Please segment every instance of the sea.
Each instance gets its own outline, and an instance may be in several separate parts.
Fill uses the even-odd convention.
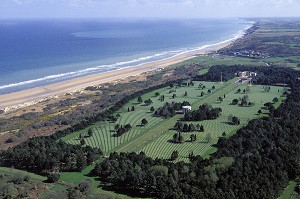
[[[252,22],[241,19],[182,19],[178,20],[162,19],[88,19],[22,20],[6,20],[2,19],[0,22],[0,94],[8,93],[50,84],[91,74],[100,73],[130,67],[137,66],[141,64],[169,58],[180,54],[187,53],[242,36],[247,28],[251,27]]]

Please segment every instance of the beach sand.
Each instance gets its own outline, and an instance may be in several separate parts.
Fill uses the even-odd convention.
[[[59,97],[59,96],[69,92],[75,92],[79,90],[83,89],[89,86],[92,86],[110,82],[125,78],[131,76],[135,76],[148,71],[152,71],[160,68],[164,68],[177,63],[196,57],[197,55],[204,54],[221,49],[231,44],[234,41],[227,41],[222,43],[210,46],[210,47],[199,50],[185,54],[180,55],[170,58],[140,65],[113,71],[102,73],[90,75],[49,85],[11,93],[5,94],[0,95],[0,108],[6,112],[31,105],[52,97]]]

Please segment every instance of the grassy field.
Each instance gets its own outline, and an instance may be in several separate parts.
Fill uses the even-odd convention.
[[[179,153],[178,161],[188,161],[188,156],[192,151],[194,155],[198,155],[207,156],[216,149],[212,149],[212,144],[216,143],[224,131],[229,136],[235,133],[240,128],[254,118],[260,117],[269,113],[264,109],[263,104],[267,102],[271,102],[274,97],[278,97],[281,101],[283,99],[281,96],[283,92],[283,88],[279,87],[273,87],[272,85],[270,92],[265,92],[262,85],[254,85],[250,87],[250,92],[247,93],[250,102],[254,103],[254,105],[250,107],[243,107],[236,105],[231,105],[232,100],[236,98],[241,98],[246,94],[237,93],[237,89],[239,88],[243,91],[248,85],[241,84],[236,88],[227,93],[221,104],[219,101],[212,101],[211,104],[215,107],[219,107],[223,110],[221,116],[215,120],[209,120],[198,122],[188,122],[186,123],[201,124],[204,126],[204,132],[182,133],[186,142],[182,144],[175,144],[171,142],[172,137],[175,132],[174,130],[169,130],[139,150],[139,151],[143,151],[149,156],[155,158],[170,158],[171,153],[176,149]],[[232,125],[228,123],[228,115],[233,115],[239,117],[241,121],[241,125]],[[191,134],[197,134],[197,142],[190,142],[189,139]],[[205,139],[209,133],[213,139],[208,144]],[[258,116],[257,111],[262,109],[263,113]],[[276,105],[277,107],[281,102],[279,101]]]
[[[229,66],[237,64],[243,64],[248,65],[261,66],[265,64],[265,60],[263,59],[253,59],[241,57],[227,56],[222,56],[215,54],[210,54],[208,55],[200,56],[183,62],[178,64],[173,65],[175,66],[186,65],[191,65],[196,63],[199,64],[204,65],[208,67],[210,67],[214,65],[227,65]]]
[[[280,196],[279,199],[294,199],[299,198],[295,192],[296,191],[294,191],[297,184],[295,181],[290,181],[288,185],[284,190]]]
[[[232,100],[236,98],[241,98],[247,94],[242,93],[237,93],[238,88],[242,90],[246,89],[247,85],[243,84],[236,84],[232,80],[223,84],[213,82],[194,82],[194,86],[186,86],[176,87],[176,92],[170,93],[171,88],[167,87],[150,92],[142,96],[143,100],[151,99],[154,103],[146,107],[144,103],[138,103],[136,99],[132,100],[116,113],[119,117],[115,123],[109,122],[99,122],[83,130],[73,133],[61,139],[72,144],[80,144],[79,134],[86,134],[90,127],[93,131],[93,136],[85,138],[85,143],[93,147],[99,147],[107,154],[113,151],[143,151],[148,155],[154,158],[169,158],[172,151],[178,150],[180,156],[178,160],[182,160],[187,161],[188,154],[192,152],[196,155],[208,156],[214,150],[211,145],[217,142],[224,131],[229,136],[233,134],[250,120],[267,114],[267,111],[263,109],[263,104],[267,102],[271,102],[274,97],[278,97],[280,100],[284,88],[272,86],[270,92],[265,92],[262,85],[253,85],[249,87],[250,91],[247,93],[249,99],[254,105],[250,107],[243,107],[236,105],[231,105]],[[166,120],[159,117],[153,117],[153,113],[150,110],[151,105],[156,109],[162,106],[167,102],[177,102],[188,101],[191,103],[193,108],[205,103],[211,104],[215,107],[220,107],[223,111],[221,116],[216,120],[210,120],[199,122],[192,122],[195,124],[199,123],[204,126],[205,131],[201,133],[197,132],[197,142],[186,142],[183,144],[173,144],[170,141],[175,131],[169,130],[183,116],[180,114]],[[114,128],[116,124],[122,125],[129,124],[133,127],[130,131],[119,137],[115,136],[115,132]],[[228,115],[233,115],[238,117],[242,120],[240,125],[234,125],[228,124]],[[210,143],[205,142],[206,134],[210,134],[212,139]],[[143,118],[147,119],[149,123],[145,126],[140,125]],[[204,84],[206,89],[200,90],[198,87],[200,83]],[[190,133],[183,134],[185,140],[189,140]],[[161,95],[164,95],[166,100],[162,102],[159,100]],[[260,108],[264,112],[260,115],[256,114]],[[136,110],[128,112],[128,106],[130,110],[133,105]],[[218,100],[219,96],[225,99],[220,103]],[[203,97],[199,97],[202,90],[205,94]],[[160,94],[159,96],[155,96],[156,91]],[[171,97],[175,93],[177,97],[173,98]],[[188,96],[183,96],[186,91]],[[278,101],[277,106],[281,103]],[[211,89],[214,85],[215,89]],[[208,93],[210,89],[212,93]]]
[[[162,106],[167,102],[181,102],[186,100],[190,102],[190,103],[194,103],[201,100],[200,94],[202,91],[206,93],[206,96],[210,95],[214,92],[221,89],[223,85],[221,84],[209,82],[202,82],[205,84],[206,88],[202,90],[197,89],[200,82],[195,82],[194,86],[185,86],[176,88],[176,95],[175,99],[171,98],[174,93],[169,93],[170,88],[163,88],[146,94],[142,96],[143,100],[151,99],[154,103],[146,107],[144,103],[137,103],[137,99],[132,100],[127,104],[122,109],[115,113],[115,115],[120,115],[116,123],[106,122],[100,122],[96,123],[88,128],[74,133],[67,136],[61,139],[68,143],[75,144],[80,144],[79,134],[86,134],[89,128],[92,128],[93,132],[93,136],[85,138],[86,144],[95,147],[99,147],[106,153],[112,152],[125,145],[134,139],[138,136],[142,135],[150,131],[155,127],[159,125],[164,122],[164,119],[157,117],[153,117],[150,111],[150,107],[152,106],[156,109]],[[132,126],[131,130],[123,135],[118,137],[115,136],[115,132],[114,128],[116,124],[122,125],[129,124]],[[148,123],[146,126],[141,126],[141,121],[143,118],[147,119]],[[159,99],[161,95],[165,95],[165,101],[161,102]],[[213,85],[216,89],[210,94],[207,93],[210,88],[212,90]],[[127,111],[129,106],[130,110],[133,105],[135,107],[135,111]],[[160,96],[155,96],[156,91],[160,93]],[[183,96],[186,91],[189,96]]]
[[[45,181],[46,179],[46,177],[34,174],[26,171],[10,168],[4,167],[0,167],[0,173],[5,174],[14,174],[18,175],[29,176],[30,178],[30,179],[38,181]]]

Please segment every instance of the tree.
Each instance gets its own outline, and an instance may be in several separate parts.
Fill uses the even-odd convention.
[[[183,129],[183,124],[180,122],[176,122],[175,126],[173,127],[177,130],[178,130],[182,131]]]
[[[116,124],[114,128],[116,130],[120,128],[120,125],[118,124]]]
[[[154,109],[153,105],[150,109],[151,112],[155,111],[155,107]]]
[[[208,93],[211,93],[211,90],[209,88]]]
[[[161,94],[159,92],[155,92],[155,96],[157,97]]]
[[[272,106],[273,106],[271,102],[268,102],[263,105],[269,110],[271,107]]]
[[[212,86],[212,90],[215,90],[215,86]]]
[[[135,111],[135,107],[133,105],[131,108],[131,111]]]
[[[173,136],[173,142],[176,143],[183,143],[184,141],[184,140],[183,136],[182,136],[180,131],[179,130],[177,134],[176,132]]]
[[[88,131],[88,136],[91,137],[92,137],[93,133],[93,132],[92,128],[89,128]]]
[[[142,103],[143,101],[141,96],[139,96],[137,100],[138,103]]]
[[[144,117],[141,122],[141,123],[144,127],[147,123],[148,125],[148,122]]]
[[[86,195],[89,193],[92,186],[92,184],[91,180],[85,180],[81,182],[76,188],[78,190],[82,193]]]
[[[221,97],[220,97],[217,99],[221,102],[223,102],[223,98]]]
[[[197,140],[196,134],[191,134],[190,136],[191,142],[193,142]]]
[[[274,100],[272,100],[274,104],[278,102],[280,100],[276,97],[274,98],[272,99]]]
[[[241,106],[247,106],[248,103],[246,99],[243,97],[241,101],[240,107]]]
[[[238,117],[234,116],[232,118],[232,123],[236,125],[239,125],[240,123],[240,121]]]
[[[234,105],[238,104],[238,99],[233,99],[232,102],[233,106]]]
[[[208,143],[210,143],[212,139],[212,137],[210,133],[208,133],[205,138],[205,141]]]
[[[258,114],[261,114],[262,112],[262,110],[260,108],[258,111]]]
[[[82,139],[86,136],[82,133],[79,134],[79,139]]]
[[[179,137],[177,133],[176,132],[173,136],[173,142],[177,143],[178,141],[178,137]]]
[[[204,127],[201,123],[200,130],[200,132],[204,132]]]
[[[240,87],[237,91],[237,93],[240,93],[241,91]]]
[[[229,123],[233,123],[232,122],[233,115],[229,114],[231,115],[228,115],[228,119],[227,119]]]
[[[179,143],[183,143],[184,141],[184,140],[183,136],[179,133],[179,135],[178,139]]]
[[[226,132],[224,131],[222,134],[223,137],[227,136]]]
[[[176,94],[173,94],[172,96],[173,100],[176,96]]]
[[[200,94],[201,97],[203,97],[205,93],[202,91]]]
[[[147,106],[153,103],[154,102],[150,99],[144,101],[145,105],[147,105]]]
[[[81,171],[86,167],[87,163],[86,159],[83,152],[81,151],[79,151],[76,155],[76,163],[77,171]]]
[[[124,127],[126,131],[128,131],[133,127],[129,124],[126,124]]]
[[[177,159],[179,155],[177,150],[176,150],[172,152],[170,160],[173,161]]]
[[[185,96],[189,95],[187,93],[187,91],[185,91],[184,96]]]
[[[127,111],[130,112],[130,107],[128,107]]]
[[[57,182],[59,180],[60,176],[58,173],[52,173],[47,176],[47,181],[50,183]]]
[[[196,126],[196,130],[199,131],[200,131],[200,126],[201,128],[200,124],[197,124]]]
[[[80,143],[82,146],[85,145],[85,141],[86,140],[82,139],[81,138]]]

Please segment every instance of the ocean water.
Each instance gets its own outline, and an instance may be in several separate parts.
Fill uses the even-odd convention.
[[[80,20],[0,20],[0,93],[7,93],[49,84],[90,74],[99,73],[137,65],[171,57],[183,53],[198,49],[204,46],[221,42],[239,36],[252,23],[239,19],[221,19],[169,20],[108,20]]]

